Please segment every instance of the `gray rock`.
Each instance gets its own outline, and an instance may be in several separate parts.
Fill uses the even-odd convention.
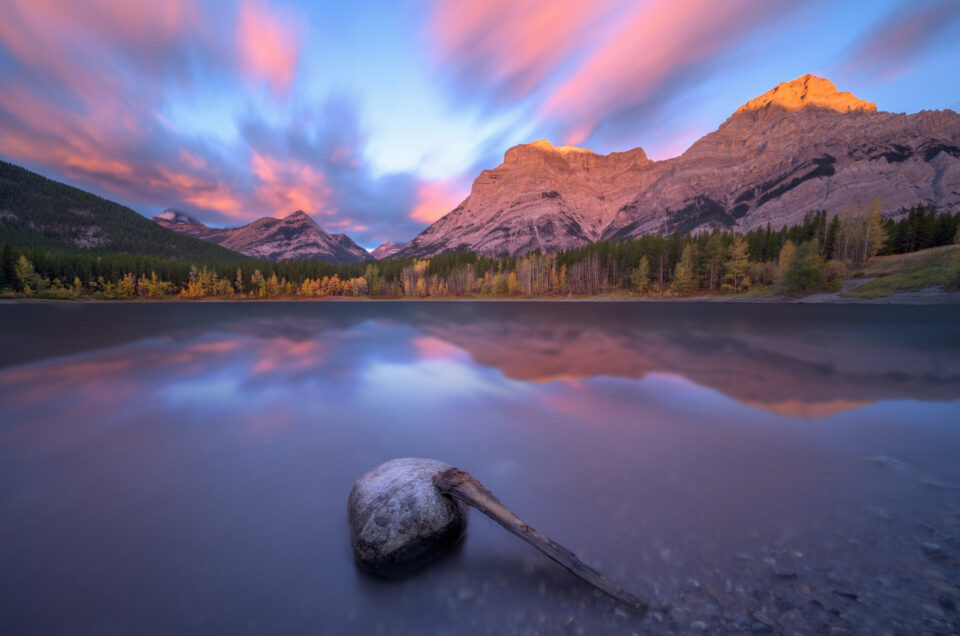
[[[795,570],[789,567],[785,566],[781,564],[776,564],[771,566],[771,571],[774,576],[780,578],[789,579],[796,578],[797,574]]]
[[[944,558],[944,553],[943,548],[939,544],[928,542],[924,542],[921,547],[924,553],[928,556],[934,558]]]
[[[761,611],[752,612],[752,616],[755,621],[772,627],[775,623]]]
[[[433,485],[433,476],[449,468],[447,464],[431,459],[405,458],[385,462],[362,476],[354,485],[348,498],[348,513],[351,542],[357,562],[365,571],[386,576],[402,575],[417,569],[450,549],[461,539],[467,527],[468,511],[465,505],[440,494]]]

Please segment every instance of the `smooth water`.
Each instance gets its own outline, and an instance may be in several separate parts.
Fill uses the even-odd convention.
[[[955,307],[827,306],[740,304],[318,302],[314,303],[0,304],[0,629],[5,634],[558,633],[773,632],[907,633],[960,630],[960,310]],[[409,578],[391,582],[372,578],[355,569],[348,539],[345,502],[354,479],[384,460],[407,456],[434,457],[470,471],[516,513],[652,604],[642,618],[624,610],[476,512],[458,550]]]

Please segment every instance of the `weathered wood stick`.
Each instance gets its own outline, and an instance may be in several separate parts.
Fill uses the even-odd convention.
[[[450,468],[433,476],[433,483],[440,492],[479,510],[508,530],[521,538],[574,574],[608,595],[640,612],[644,612],[647,608],[645,603],[586,564],[573,553],[521,520],[507,508],[477,480],[468,473],[456,468]]]

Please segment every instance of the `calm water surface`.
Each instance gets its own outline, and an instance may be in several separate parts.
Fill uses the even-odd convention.
[[[326,303],[74,304],[0,304],[0,631],[6,634],[557,633],[772,632],[777,633],[949,633],[960,628],[960,309],[947,307],[562,303]],[[477,513],[467,538],[453,554],[400,582],[373,579],[355,570],[348,540],[345,499],[355,478],[384,460],[407,456],[434,457],[470,471],[516,513],[652,603],[647,616],[631,615]]]

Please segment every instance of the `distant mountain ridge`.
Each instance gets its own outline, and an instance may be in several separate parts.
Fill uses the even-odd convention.
[[[165,228],[219,245],[248,256],[274,261],[301,259],[313,259],[335,264],[354,264],[375,258],[344,234],[329,234],[304,211],[297,211],[284,218],[264,217],[243,226],[232,228],[212,228],[176,210],[169,209],[154,217],[153,221]]]
[[[194,259],[204,261],[234,261],[244,257],[223,247],[161,228],[131,209],[77,188],[53,180],[13,164],[0,161],[0,241],[17,247],[74,250],[87,249],[94,251],[138,254],[168,258]]]
[[[740,107],[717,130],[704,136],[679,157],[652,162],[641,148],[605,155],[570,146],[556,147],[544,140],[509,148],[498,168],[483,171],[475,180],[470,194],[459,206],[427,228],[399,251],[396,257],[426,257],[442,253],[470,250],[489,255],[512,255],[536,249],[550,251],[595,241],[647,234],[709,230],[719,228],[746,231],[769,224],[776,228],[801,222],[805,214],[822,209],[838,213],[877,196],[889,216],[921,202],[948,211],[960,209],[960,115],[952,111],[923,111],[912,115],[878,112],[876,105],[839,90],[827,79],[806,75],[776,87]]]
[[[401,250],[404,246],[404,244],[385,241],[372,251],[371,255],[378,260],[388,259]]]

